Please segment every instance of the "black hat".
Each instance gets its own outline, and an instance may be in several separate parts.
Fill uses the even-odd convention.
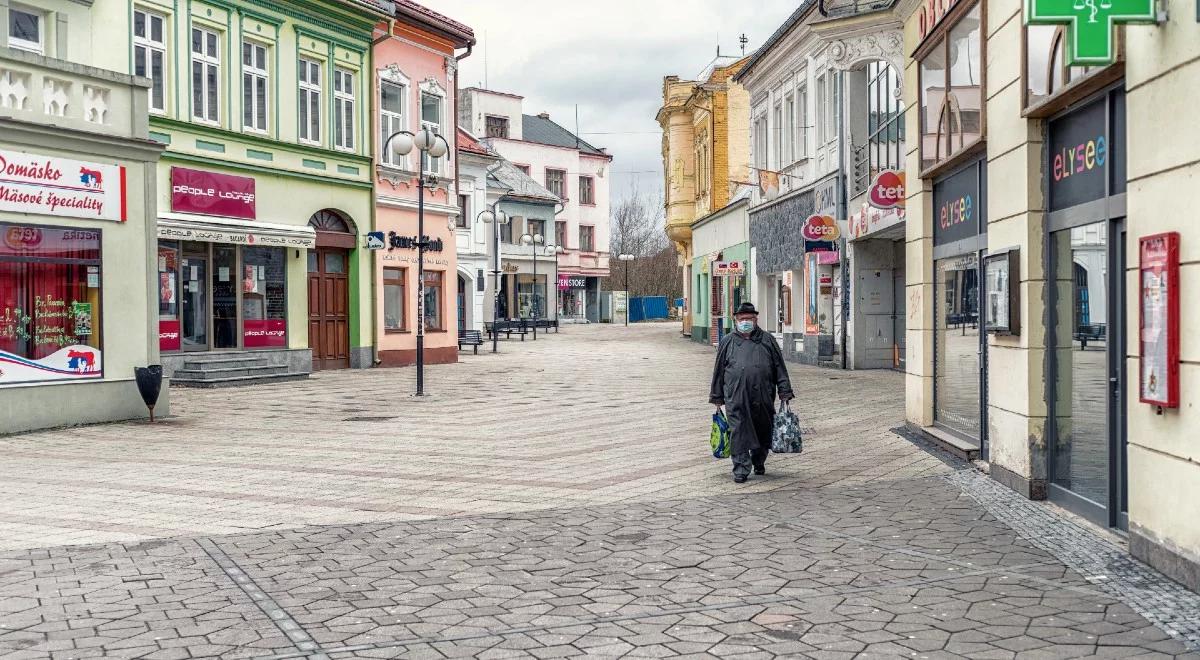
[[[734,314],[734,316],[745,314],[752,314],[756,316],[759,314],[755,307],[752,303],[748,302],[742,302]]]

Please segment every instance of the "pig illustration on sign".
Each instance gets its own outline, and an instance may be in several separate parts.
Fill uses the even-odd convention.
[[[74,370],[79,373],[87,373],[95,370],[94,360],[95,354],[90,351],[69,350],[68,355],[68,368]]]
[[[100,188],[103,184],[103,174],[99,171],[81,167],[80,172],[80,180],[87,188]]]

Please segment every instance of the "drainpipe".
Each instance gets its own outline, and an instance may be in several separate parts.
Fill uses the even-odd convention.
[[[845,109],[847,105],[846,92],[844,87],[845,71],[839,71],[837,82],[841,106],[837,108],[838,116],[839,173],[838,218],[848,218],[848,208],[846,164],[846,134]],[[848,326],[850,303],[848,264],[846,253],[848,248],[847,236],[840,237],[839,261],[842,296],[840,301],[841,313],[842,339],[840,348],[842,369],[846,370],[848,366],[847,347],[849,340]]]
[[[372,367],[379,367],[382,363],[380,352],[381,335],[378,314],[378,303],[380,292],[379,261],[378,250],[371,250],[371,294],[372,350]],[[378,224],[378,199],[374,166],[381,154],[373,154],[371,171],[372,194],[371,221],[371,231],[377,230]],[[386,30],[384,35],[372,41],[371,50],[372,64],[374,60],[374,50],[376,46],[391,38],[394,30],[395,20],[390,18],[386,22]],[[370,98],[370,115],[373,123],[378,111],[378,103],[373,89]],[[372,150],[375,149],[374,140],[371,140]]]

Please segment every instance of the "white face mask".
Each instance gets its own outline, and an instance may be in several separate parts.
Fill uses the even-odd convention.
[[[736,329],[740,332],[744,334],[750,333],[754,328],[754,321],[750,320],[738,320],[736,323]]]

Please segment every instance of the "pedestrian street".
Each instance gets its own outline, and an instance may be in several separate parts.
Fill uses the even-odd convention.
[[[709,455],[711,349],[680,338],[675,324],[570,326],[535,341],[502,341],[499,354],[463,355],[460,364],[427,367],[428,399],[413,399],[413,369],[323,372],[303,381],[245,388],[173,391],[172,416],[152,425],[138,421],[0,437],[0,658],[137,658],[748,657],[852,658],[1200,657],[1200,598],[1129,557],[1120,538],[1045,504],[1024,500],[978,471],[903,431],[903,374],[885,371],[845,372],[788,364],[805,438],[804,454],[769,457],[766,476],[733,484],[729,464]]]

